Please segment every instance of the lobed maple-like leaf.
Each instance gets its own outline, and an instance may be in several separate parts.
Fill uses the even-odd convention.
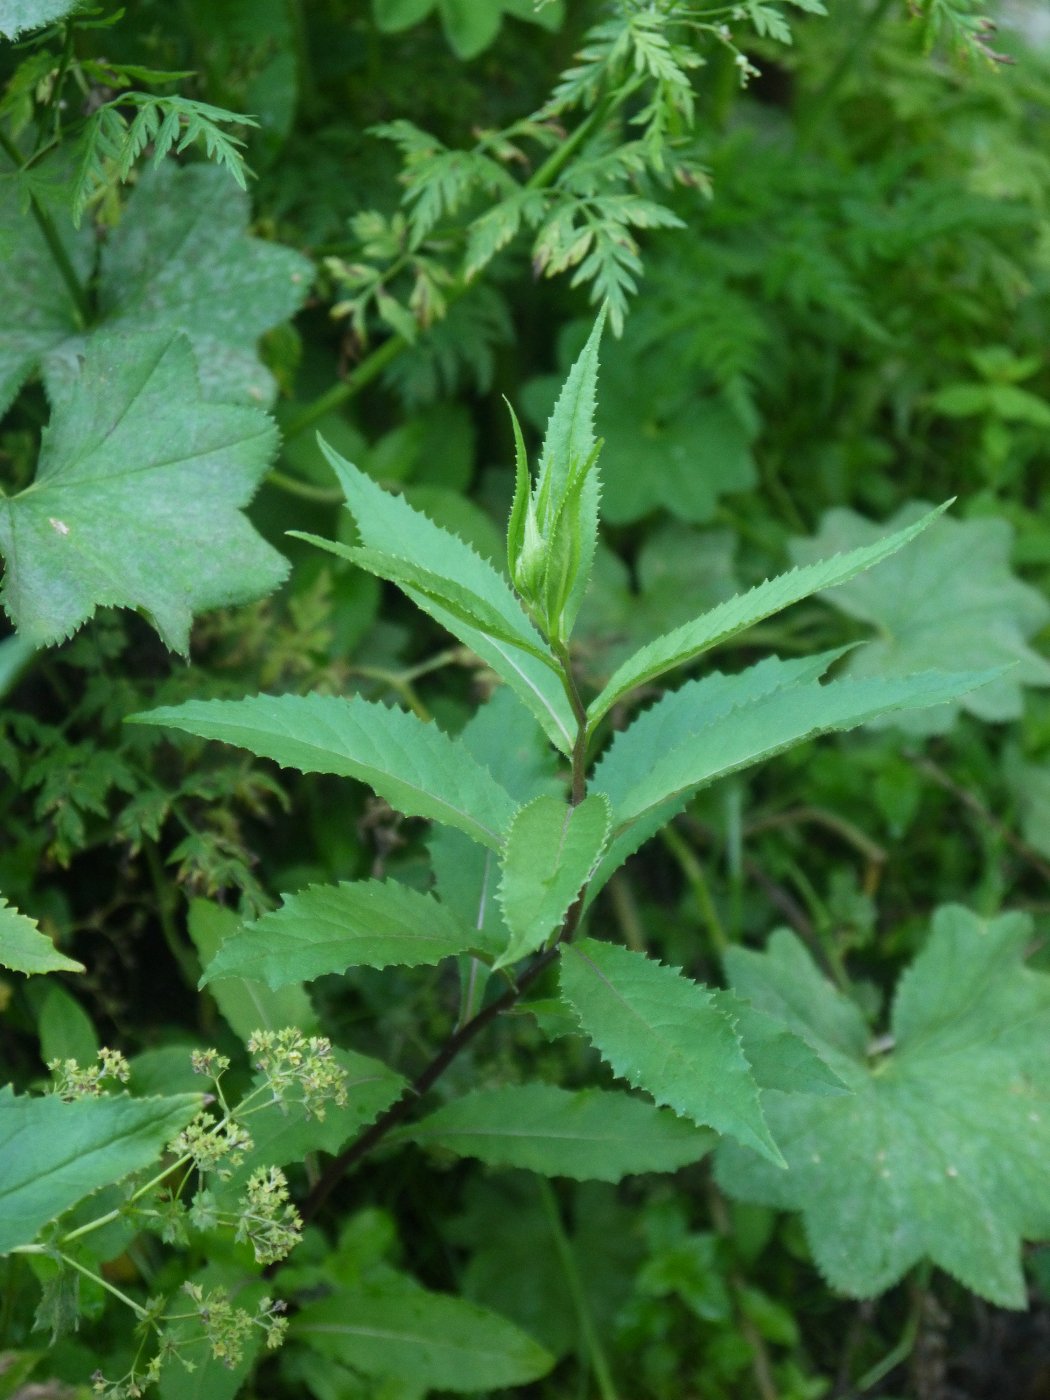
[[[892,1050],[873,1039],[859,1009],[825,980],[793,933],[778,931],[765,954],[733,948],[726,959],[734,991],[803,1036],[852,1092],[847,1095],[816,1098],[773,1092],[763,1094],[763,1109],[789,1170],[773,1171],[759,1155],[734,1143],[720,1145],[716,1174],[725,1191],[744,1200],[801,1211],[815,1262],[832,1286],[852,1296],[868,1297],[896,1283],[912,1265],[927,1257],[978,1294],[1003,1307],[1025,1306],[1020,1242],[1050,1238],[1050,977],[1023,966],[1033,927],[1029,917],[1012,913],[988,921],[959,906],[946,906],[935,914],[930,940],[898,984],[891,1017]]]
[[[26,30],[38,28],[63,18],[82,4],[84,0],[3,0],[0,10],[0,38],[13,39]]]
[[[880,727],[892,724],[918,736],[947,732],[962,709],[986,721],[1004,721],[1021,716],[1024,685],[1050,686],[1050,662],[1029,645],[1030,638],[1050,621],[1050,604],[1041,593],[1016,578],[1009,565],[1014,530],[1005,519],[956,520],[941,516],[928,527],[922,546],[891,557],[821,595],[829,605],[876,628],[874,640],[851,655],[844,672],[855,677],[895,677],[930,669],[962,670],[1004,665],[1007,669],[996,679],[948,703],[920,712],[896,713],[871,722]],[[804,565],[828,552],[869,547],[887,528],[846,509],[833,509],[823,516],[819,532],[811,539],[794,541],[790,549],[795,562]],[[923,502],[910,502],[887,524],[900,530],[913,524],[930,508]]]
[[[290,248],[247,236],[250,202],[225,171],[211,165],[182,166],[168,160],[141,176],[117,226],[102,249],[97,271],[100,330],[182,333],[191,340],[206,398],[267,404],[275,397],[275,383],[254,348],[261,334],[291,317],[304,301],[313,277],[312,263]],[[5,410],[25,378],[41,368],[52,394],[59,392],[78,371],[80,359],[98,331],[86,330],[35,221],[23,211],[12,185],[0,187],[0,286],[6,310],[0,326],[0,413]],[[74,230],[66,217],[55,220],[69,259],[83,284],[92,278],[97,244],[91,229]]]
[[[102,605],[141,609],[170,648],[185,655],[194,612],[243,601],[271,591],[287,574],[287,562],[258,535],[243,514],[276,447],[276,429],[259,409],[206,402],[200,393],[192,350],[183,337],[162,332],[128,335],[116,332],[91,338],[80,374],[60,391],[43,437],[36,480],[16,496],[0,499],[0,548],[7,566],[0,596],[11,620],[28,640],[40,646],[67,637]]]

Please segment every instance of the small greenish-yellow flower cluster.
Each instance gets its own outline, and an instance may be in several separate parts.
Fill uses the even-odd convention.
[[[283,1302],[266,1297],[260,1300],[254,1314],[231,1304],[224,1288],[216,1288],[206,1293],[200,1285],[187,1281],[182,1288],[193,1304],[193,1313],[200,1324],[211,1350],[211,1356],[232,1370],[243,1357],[245,1344],[253,1327],[259,1326],[266,1332],[265,1343],[268,1349],[276,1349],[283,1340],[288,1324],[284,1314],[287,1307]]]
[[[290,1200],[286,1177],[278,1167],[271,1167],[257,1169],[249,1178],[246,1191],[240,1201],[240,1212],[236,1234],[238,1241],[251,1241],[257,1262],[267,1265],[284,1258],[301,1239],[302,1219]]]
[[[334,1058],[331,1043],[324,1037],[306,1037],[296,1028],[290,1027],[276,1031],[257,1031],[248,1039],[247,1046],[257,1068],[263,1073],[276,1101],[302,1103],[307,1115],[323,1119],[327,1104],[345,1105],[347,1100],[346,1073]]]
[[[148,1388],[158,1383],[162,1365],[162,1359],[159,1355],[152,1358],[142,1371],[133,1371],[117,1382],[109,1382],[101,1371],[96,1371],[92,1377],[92,1389],[94,1394],[104,1400],[138,1400]]]
[[[48,1069],[54,1078],[52,1093],[67,1101],[84,1098],[101,1097],[106,1082],[125,1084],[130,1076],[130,1068],[126,1059],[121,1052],[105,1048],[99,1050],[96,1064],[82,1068],[74,1059],[48,1061]]]
[[[217,1081],[229,1067],[230,1062],[228,1058],[214,1049],[196,1050],[191,1051],[191,1063],[193,1071],[198,1074],[206,1076]]]
[[[243,1159],[244,1153],[253,1146],[252,1138],[245,1128],[233,1119],[219,1120],[206,1110],[201,1110],[170,1144],[170,1149],[178,1158],[189,1156],[199,1172],[216,1172],[221,1179],[227,1179],[233,1170]]]

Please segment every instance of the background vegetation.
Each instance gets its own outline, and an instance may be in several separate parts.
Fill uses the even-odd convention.
[[[870,641],[841,664],[856,676],[1010,665],[1000,678],[955,702],[812,743],[704,792],[607,884],[597,912],[624,944],[718,984],[725,953],[789,927],[880,1036],[893,988],[945,903],[1031,915],[1036,970],[1050,916],[1049,371],[1045,348],[1050,276],[1050,45],[1036,8],[942,0],[727,5],[547,0],[225,0],[142,1],[128,10],[0,3],[0,371],[3,591],[0,891],[78,965],[34,978],[12,958],[0,984],[2,1075],[21,1093],[42,1086],[45,1064],[122,1050],[137,1094],[191,1092],[190,1050],[213,1046],[231,1062],[232,1097],[250,1091],[249,1032],[290,1022],[413,1078],[456,1023],[455,967],[358,970],[275,992],[237,978],[196,990],[221,937],[308,883],[382,876],[426,888],[428,829],[353,786],[123,720],[159,704],[256,693],[361,693],[460,730],[497,683],[484,663],[375,577],[286,535],[290,529],[350,541],[350,517],[314,434],[498,564],[515,478],[505,396],[535,443],[601,302],[609,305],[599,396],[604,531],[573,647],[578,674],[597,688],[638,645],[773,573],[869,541],[952,495],[959,500],[915,548],[719,648],[721,670]],[[1050,1254],[1027,1253],[1028,1314],[1000,1310],[925,1263],[876,1300],[850,1301],[823,1283],[798,1215],[729,1199],[705,1159],[672,1175],[576,1182],[490,1168],[434,1148],[366,1159],[333,1193],[279,1277],[308,1301],[333,1280],[372,1282],[410,1315],[416,1284],[482,1304],[514,1322],[556,1359],[544,1377],[518,1386],[305,1344],[162,1372],[161,1395],[394,1399],[463,1390],[540,1397],[917,1397],[1036,1396],[1049,1381]],[[134,1320],[91,1278],[75,1286],[45,1257],[0,1259],[0,1396],[36,1380],[58,1395],[132,1366]],[[153,467],[223,439],[225,496],[123,479],[86,497],[21,495],[35,479],[61,492],[73,442],[91,434],[91,404],[123,392],[118,342],[132,334],[162,376],[126,430]],[[497,1023],[448,1069],[434,1102],[495,1082],[611,1083],[597,1054],[543,1009]],[[130,1231],[98,1254],[104,1282],[140,1300],[183,1284],[230,1287],[242,1258],[211,1235],[182,1249]],[[287,1173],[300,1204],[345,1140],[390,1100],[382,1083]],[[51,552],[68,521],[91,536],[94,560],[61,588],[48,584]]]

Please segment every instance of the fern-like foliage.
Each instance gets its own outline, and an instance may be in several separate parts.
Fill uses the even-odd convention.
[[[247,169],[242,152],[244,141],[222,127],[258,125],[251,117],[178,96],[161,96],[140,92],[126,92],[93,112],[80,138],[75,176],[72,185],[72,214],[78,226],[86,210],[116,183],[125,183],[136,163],[149,149],[155,167],[173,150],[178,153],[199,144],[208,158],[227,170],[242,189],[246,186]]]
[[[709,50],[729,49],[743,84],[757,71],[734,37],[734,26],[744,25],[763,38],[791,42],[783,5],[754,0],[742,6],[711,9],[666,0],[644,5],[622,0],[588,33],[571,66],[558,78],[547,101],[533,114],[498,131],[481,131],[470,149],[453,149],[408,121],[398,120],[373,129],[398,147],[402,163],[403,236],[379,249],[372,238],[362,237],[359,257],[329,267],[348,295],[336,305],[336,314],[349,315],[358,340],[366,339],[369,318],[373,316],[411,343],[417,326],[433,326],[454,298],[521,234],[531,235],[531,260],[538,276],[570,275],[574,286],[588,286],[592,303],[607,303],[610,324],[618,336],[643,269],[639,233],[681,225],[665,201],[668,189],[684,185],[705,193],[710,183],[696,148],[697,78]],[[821,0],[791,0],[800,9],[823,14]]]

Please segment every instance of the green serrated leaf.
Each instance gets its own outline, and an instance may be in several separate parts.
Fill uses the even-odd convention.
[[[599,349],[607,315],[603,306],[581,352],[569,372],[549,418],[541,450],[534,496],[535,510],[545,530],[552,529],[571,484],[587,463],[593,463],[597,447],[594,428]],[[579,479],[579,495],[574,512],[574,533],[578,550],[574,575],[564,611],[563,631],[567,634],[571,629],[586,589],[597,543],[600,478],[593,466]]]
[[[952,699],[998,676],[998,671],[957,674],[934,672],[899,679],[843,680],[787,686],[731,711],[724,719],[692,733],[668,752],[654,755],[645,739],[645,753],[651,763],[650,771],[613,803],[614,836],[676,803],[720,777],[749,766],[817,735],[849,729],[892,711],[936,705]],[[630,728],[618,737],[626,754],[632,747]]]
[[[1006,668],[997,679],[934,710],[889,717],[874,722],[881,727],[889,724],[919,735],[947,732],[963,709],[986,721],[1000,722],[1021,716],[1025,685],[1050,686],[1050,661],[1031,648],[1028,640],[1050,620],[1050,606],[1042,593],[1018,580],[1009,567],[1014,529],[1003,519],[959,521],[945,518],[934,522],[920,548],[899,559],[889,560],[827,593],[825,601],[850,616],[871,624],[877,630],[874,639],[850,658],[845,671],[855,677],[890,677],[941,666],[957,669],[998,666]],[[817,537],[792,543],[792,556],[803,563],[829,548],[872,547],[867,543],[880,528],[850,510],[827,511]],[[910,528],[927,506],[916,501],[900,509],[892,523]]]
[[[0,1254],[6,1254],[19,1245],[31,1243],[43,1226],[90,1193],[156,1161],[167,1144],[199,1109],[203,1098],[196,1094],[134,1100],[126,1096],[66,1102],[56,1097],[16,1096],[9,1085],[0,1090]]]
[[[557,673],[557,663],[538,638],[535,646],[523,642],[520,632],[509,627],[500,613],[483,598],[459,584],[457,580],[436,574],[410,560],[368,549],[356,548],[304,532],[292,530],[288,534],[346,559],[376,576],[396,584],[410,596],[422,596],[470,629],[480,631],[491,640],[525,651]]]
[[[563,947],[561,955],[561,993],[577,1014],[581,1027],[616,1073],[652,1096],[657,1102],[719,1132],[731,1134],[777,1165],[782,1165],[781,1155],[764,1119],[756,1083],[736,1032],[715,1002],[712,991],[688,979],[683,973],[638,953],[590,938]]]
[[[592,1089],[573,1092],[549,1085],[535,1083],[477,1091],[444,1106],[400,1135],[422,1146],[432,1145],[500,1167],[518,1167],[552,1176],[615,1182],[632,1173],[671,1171],[698,1160],[715,1144],[716,1135],[673,1114],[622,1092]]]
[[[554,796],[539,796],[517,811],[507,837],[499,895],[505,921],[512,935],[509,943],[494,965],[497,970],[540,948],[557,929],[597,863],[609,834],[612,813],[608,798],[594,794],[575,807]]]
[[[487,1309],[451,1296],[428,1292],[406,1277],[357,1288],[343,1288],[322,1301],[308,1304],[294,1318],[290,1333],[296,1340],[369,1376],[396,1378],[414,1384],[460,1393],[523,1385],[547,1373],[555,1359],[516,1326]]]
[[[732,992],[718,990],[712,993],[714,1003],[732,1025],[739,1037],[756,1082],[761,1089],[774,1089],[786,1092],[822,1095],[847,1092],[844,1082],[806,1040],[778,1019],[759,1010]]]
[[[328,773],[362,780],[400,812],[451,824],[483,845],[499,849],[516,807],[511,797],[472,756],[464,744],[411,714],[362,699],[313,694],[306,696],[257,696],[238,701],[192,701],[178,707],[165,707],[129,717],[129,722],[161,725],[236,745],[299,771]]]
[[[57,971],[85,972],[83,965],[59,952],[52,940],[40,931],[36,921],[24,915],[9,905],[7,900],[0,895],[0,966],[29,975]]]
[[[545,792],[551,794],[562,792],[564,784],[555,771],[555,758],[538,725],[509,688],[499,688],[487,704],[477,709],[459,736],[476,760],[486,767],[518,803],[526,803]],[[510,935],[502,918],[497,892],[501,868],[494,852],[481,847],[453,828],[441,827],[432,831],[428,844],[438,897],[462,922],[475,929],[479,948],[495,957],[507,947]]]
[[[0,547],[7,561],[2,600],[10,618],[30,641],[43,645],[67,637],[102,605],[142,609],[170,649],[186,654],[192,614],[208,608],[254,598],[272,590],[285,577],[287,563],[256,533],[243,513],[277,444],[272,422],[258,410],[203,402],[190,346],[179,336],[100,334],[91,339],[80,374],[58,400],[43,441],[36,481],[20,494],[0,501]]]
[[[292,317],[305,300],[314,277],[313,265],[299,253],[280,244],[248,236],[250,202],[223,170],[207,164],[180,165],[168,160],[141,177],[118,226],[104,244],[100,262],[99,303],[108,324],[130,329],[162,329],[169,325],[188,334],[200,367],[202,387],[208,398],[269,404],[277,394],[274,381],[255,350],[260,335]]]
[[[789,1171],[772,1173],[754,1154],[728,1143],[719,1149],[718,1177],[731,1195],[801,1212],[815,1260],[833,1287],[853,1296],[868,1297],[894,1284],[925,1256],[983,1297],[1003,1307],[1025,1307],[1026,1293],[1021,1266],[1021,1240],[1050,1238],[1050,1194],[1045,1167],[1050,1148],[1050,976],[1025,969],[1022,960],[1033,929],[1027,916],[1012,914],[987,921],[956,905],[937,911],[930,940],[898,985],[891,1022],[892,1050],[886,1055],[871,1041],[859,1013],[825,982],[793,935],[781,930],[765,955],[733,948],[726,959],[734,986],[762,1009],[791,1015],[793,1023],[852,1089],[850,1096],[818,1099],[770,1092],[763,1098],[772,1129],[783,1146]]]
[[[839,650],[788,662],[772,656],[733,676],[714,672],[663,696],[658,702],[637,716],[628,729],[619,733],[595,767],[591,782],[592,789],[606,793],[615,810],[633,789],[646,781],[654,764],[704,730],[715,729],[736,709],[761,701],[777,691],[818,679],[843,652]],[[623,831],[613,837],[588,890],[591,901],[614,871],[681,808],[682,798],[674,794]]]
[[[477,945],[477,930],[460,922],[439,900],[392,881],[371,880],[333,885],[313,885],[296,894],[284,896],[281,907],[242,927],[225,941],[207,967],[201,985],[232,975],[258,977],[274,988],[346,970],[350,966],[386,967],[431,965]]]
[[[886,558],[927,528],[951,502],[929,511],[893,534],[842,554],[836,554],[767,581],[654,640],[618,668],[607,685],[588,708],[588,720],[592,731],[609,710],[636,687],[649,682],[668,670],[692,660],[762,620],[820,590],[839,584]]]
[[[443,578],[453,578],[464,589],[484,600],[502,619],[517,642],[512,644],[489,637],[413,587],[405,590],[411,599],[461,640],[501,676],[538,719],[553,743],[564,753],[570,753],[576,726],[571,707],[555,671],[534,654],[546,648],[505,580],[466,543],[378,485],[322,442],[325,453],[343,488],[365,546],[382,554],[411,559],[417,566]]]
[[[318,1030],[318,1021],[309,997],[302,986],[288,984],[303,979],[289,979],[277,990],[272,983],[268,986],[260,968],[250,965],[232,973],[211,973],[217,953],[235,938],[242,921],[235,911],[203,899],[196,899],[190,902],[187,921],[187,929],[202,964],[208,971],[202,982],[212,982],[211,992],[224,1018],[244,1044],[257,1030],[274,1031],[293,1025],[307,1034]]]

